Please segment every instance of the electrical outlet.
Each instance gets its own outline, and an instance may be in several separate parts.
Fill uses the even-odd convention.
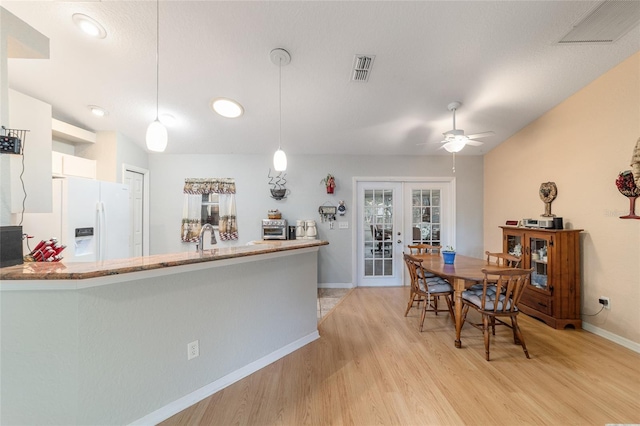
[[[190,360],[199,356],[199,340],[194,341],[188,344],[188,350],[187,359]]]
[[[603,308],[610,310],[611,308],[610,298],[608,297],[601,296],[599,299],[599,303],[605,307]]]

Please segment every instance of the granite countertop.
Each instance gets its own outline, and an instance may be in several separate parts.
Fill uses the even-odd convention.
[[[329,245],[327,241],[319,240],[288,240],[286,241],[256,241],[244,246],[224,247],[205,250],[202,255],[194,251],[155,255],[97,262],[33,262],[8,267],[0,268],[0,280],[78,280],[122,274],[185,265],[271,253],[325,245]]]

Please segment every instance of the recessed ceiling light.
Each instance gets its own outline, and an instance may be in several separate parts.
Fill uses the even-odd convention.
[[[173,115],[166,113],[164,113],[159,115],[159,119],[161,123],[167,126],[171,126],[175,124],[177,120],[176,119]]]
[[[244,111],[243,107],[237,102],[231,99],[225,98],[214,98],[211,103],[211,108],[218,114],[224,117],[229,118],[235,118],[239,117],[243,115]]]
[[[89,105],[88,107],[93,115],[100,117],[103,117],[109,113],[105,110],[105,109],[98,106],[93,105]]]
[[[83,32],[92,37],[103,39],[107,34],[105,29],[102,25],[92,18],[83,14],[77,13],[72,15],[72,20]]]

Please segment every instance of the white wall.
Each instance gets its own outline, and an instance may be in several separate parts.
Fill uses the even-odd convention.
[[[292,226],[297,219],[314,219],[318,222],[319,238],[329,241],[330,245],[320,249],[318,283],[351,284],[354,280],[351,267],[355,249],[352,245],[353,220],[351,215],[354,211],[352,177],[432,177],[453,176],[451,156],[422,157],[338,156],[288,155],[287,186],[292,192],[287,198],[278,202],[270,197],[267,174],[271,165],[271,155],[184,155],[150,154],[149,158],[151,187],[150,215],[151,254],[167,253],[194,250],[194,245],[182,243],[179,238],[183,195],[184,178],[227,177],[236,178],[239,237],[239,244],[260,239],[260,220],[267,217],[267,210],[278,208]],[[456,160],[457,248],[463,254],[481,256],[484,250],[482,231],[483,169],[483,157],[458,156]],[[337,206],[339,200],[344,200],[348,210],[344,220],[349,220],[349,229],[329,229],[328,223],[319,223],[318,207],[327,201]],[[319,181],[330,172],[336,177],[337,187],[334,195],[328,195]],[[230,244],[218,241],[219,245]]]

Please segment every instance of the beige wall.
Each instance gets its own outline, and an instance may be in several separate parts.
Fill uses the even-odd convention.
[[[640,344],[640,220],[623,220],[618,217],[629,212],[629,201],[616,189],[615,180],[619,172],[629,169],[633,149],[640,134],[640,52],[638,52],[542,116],[485,156],[484,237],[486,248],[490,250],[502,250],[500,226],[508,219],[536,218],[544,212],[544,206],[537,193],[541,182],[554,181],[558,188],[558,195],[552,206],[552,213],[564,218],[565,228],[584,229],[582,237],[582,304],[583,322]],[[591,317],[583,315],[597,312],[600,308],[598,302],[600,296],[611,297],[611,309]],[[636,209],[640,214],[640,201]]]

